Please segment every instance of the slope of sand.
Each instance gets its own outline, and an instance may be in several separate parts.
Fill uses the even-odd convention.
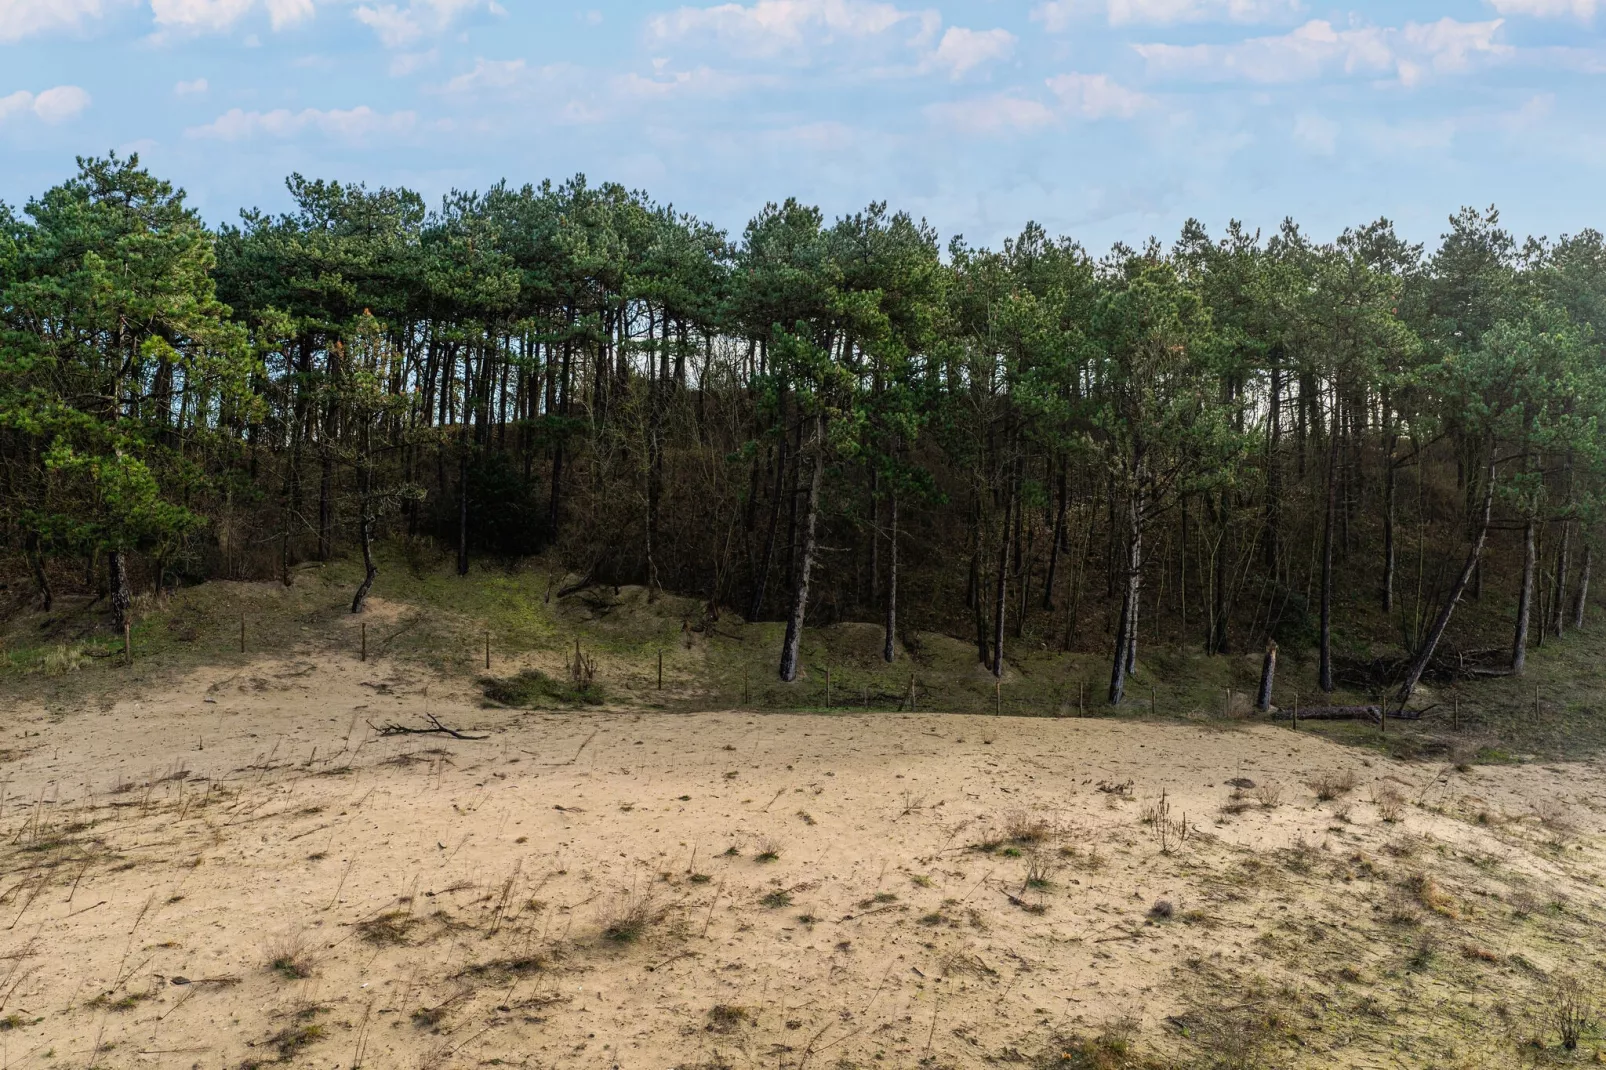
[[[1473,769],[1398,764],[1283,729],[929,715],[530,713],[484,708],[463,687],[392,665],[310,657],[197,674],[171,690],[53,718],[30,706],[0,711],[0,1048],[5,1066],[226,1068],[283,1062],[315,1067],[780,1067],[1072,1065],[1075,1039],[1120,1031],[1167,1066],[1225,1052],[1244,1066],[1516,1065],[1519,1044],[1548,1030],[1542,1009],[1557,972],[1597,969],[1602,775],[1595,765]],[[479,740],[378,734],[388,722],[422,727],[428,714]]]

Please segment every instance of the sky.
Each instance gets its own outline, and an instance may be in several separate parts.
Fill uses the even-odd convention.
[[[1409,237],[1432,245],[1457,207],[1498,205],[1513,231],[1552,237],[1606,224],[1606,0],[766,0],[680,4],[663,0],[0,0],[0,200],[17,206],[73,173],[75,155],[137,152],[145,165],[184,188],[210,224],[233,221],[241,208],[286,209],[286,174],[414,188],[434,202],[449,191],[584,175],[630,186],[736,233],[766,202],[796,197],[835,217],[883,200],[973,244],[996,244],[1033,219],[1100,252],[1114,242],[1174,237],[1191,216],[1218,233],[1233,218],[1269,232],[1290,215],[1318,239],[1386,215]]]

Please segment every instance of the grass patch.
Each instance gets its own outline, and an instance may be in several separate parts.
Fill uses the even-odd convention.
[[[606,700],[602,686],[593,680],[582,684],[558,680],[538,670],[528,668],[509,678],[486,677],[479,680],[485,698],[504,706],[525,709],[536,709],[554,706],[600,705]]]

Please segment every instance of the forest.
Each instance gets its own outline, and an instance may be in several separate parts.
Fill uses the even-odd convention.
[[[1143,646],[1250,655],[1274,648],[1312,659],[1323,690],[1361,682],[1403,701],[1445,663],[1520,676],[1529,648],[1584,624],[1606,477],[1598,424],[1606,399],[1606,238],[1591,228],[1553,239],[1514,237],[1494,209],[1457,211],[1431,251],[1380,219],[1319,240],[1288,220],[1273,234],[1189,222],[1175,239],[1095,253],[1030,223],[998,249],[973,246],[879,202],[835,221],[793,199],[768,204],[735,236],[626,187],[573,180],[454,193],[433,207],[412,191],[289,177],[293,210],[210,228],[175,187],[125,157],[80,159],[76,176],[19,207],[0,206],[0,570],[41,609],[67,592],[103,597],[107,624],[120,631],[138,594],[221,578],[293,583],[300,564],[350,555],[367,566],[350,608],[359,613],[383,564],[444,551],[462,575],[548,555],[578,584],[631,584],[697,598],[707,616],[786,622],[774,671],[795,679],[803,629],[843,621],[875,622],[890,662],[913,628],[959,636],[1000,677],[1014,646],[1105,654],[1110,704],[1122,703]]]

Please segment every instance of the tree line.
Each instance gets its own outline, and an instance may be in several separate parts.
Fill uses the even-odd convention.
[[[413,191],[289,178],[293,208],[210,230],[173,185],[117,155],[80,160],[76,176],[15,209],[0,204],[0,531],[8,563],[48,611],[59,588],[104,595],[120,628],[138,590],[219,577],[292,580],[298,563],[360,554],[366,575],[351,604],[359,612],[378,572],[377,541],[455,552],[458,573],[549,551],[585,580],[697,595],[707,612],[785,622],[777,673],[795,679],[805,625],[874,620],[889,662],[918,628],[962,637],[998,676],[1012,646],[1107,652],[1110,702],[1120,703],[1142,643],[1245,652],[1272,641],[1313,651],[1325,691],[1387,648],[1385,675],[1404,700],[1433,664],[1460,603],[1499,598],[1504,669],[1521,673],[1529,645],[1583,624],[1605,473],[1597,423],[1606,399],[1606,242],[1598,231],[1518,242],[1493,211],[1460,210],[1431,254],[1380,219],[1319,242],[1288,220],[1272,235],[1189,222],[1175,241],[1093,253],[1032,223],[996,250],[951,239],[881,202],[833,221],[795,200],[769,204],[735,237],[640,192],[584,179],[450,194],[432,207]]]

